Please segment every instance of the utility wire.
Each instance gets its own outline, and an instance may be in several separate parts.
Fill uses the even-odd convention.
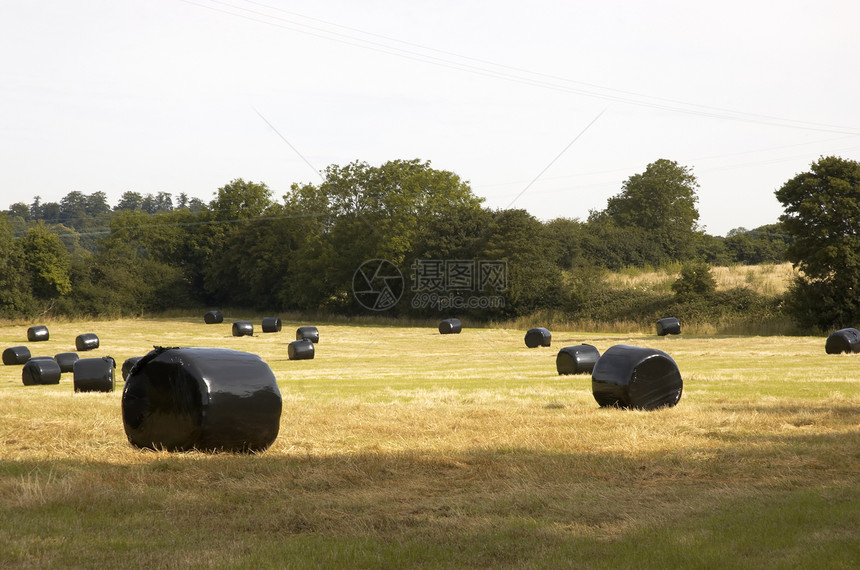
[[[498,68],[503,71],[498,71],[455,61],[352,36],[318,27],[300,23],[269,13],[242,7],[220,0],[207,0],[211,3],[253,14],[251,16],[190,0],[179,0],[185,3],[251,21],[373,51],[475,74],[567,93],[575,94],[659,110],[712,118],[806,130],[854,135],[860,135],[860,129],[730,110],[610,88],[490,62],[411,43],[317,19],[301,16],[307,19],[386,40]],[[296,15],[258,2],[250,2],[255,5]],[[586,86],[590,89],[562,85],[557,82]],[[514,73],[533,75],[542,79],[532,79]]]
[[[607,109],[603,109],[589,124],[585,126],[563,150],[544,167],[532,181],[528,183],[524,189],[518,193],[512,201],[508,205],[505,209],[509,209],[536,181],[583,135],[605,112]]]

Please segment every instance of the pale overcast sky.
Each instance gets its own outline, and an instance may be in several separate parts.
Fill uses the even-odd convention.
[[[690,167],[699,180],[699,220],[713,236],[775,222],[782,210],[773,191],[824,154],[860,160],[860,3],[855,0],[698,2],[689,0],[530,1],[280,0],[0,0],[0,208],[15,202],[58,201],[70,191],[105,192],[113,206],[123,192],[187,194],[209,202],[217,188],[236,178],[268,183],[278,201],[293,182],[320,182],[319,169],[360,159],[374,165],[390,160],[418,158],[459,174],[490,207],[522,207],[544,221],[555,217],[586,218],[590,209],[602,209],[626,179],[662,157]]]

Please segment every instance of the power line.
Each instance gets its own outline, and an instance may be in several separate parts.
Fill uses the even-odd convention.
[[[298,22],[270,13],[243,7],[220,0],[207,0],[211,3],[246,12],[252,16],[189,0],[179,0],[185,3],[231,16],[360,48],[479,75],[562,92],[660,110],[704,117],[797,129],[853,135],[860,135],[860,129],[851,127],[818,123],[739,111],[664,98],[592,84],[461,55],[373,33],[284,10],[258,2],[246,1],[257,6],[289,14],[349,31],[435,53],[450,57],[439,57],[318,27]],[[451,57],[473,62],[479,65],[454,61]],[[498,70],[490,69],[485,66],[492,66]],[[576,88],[571,85],[586,86]]]

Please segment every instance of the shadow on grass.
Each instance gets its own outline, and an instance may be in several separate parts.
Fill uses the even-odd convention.
[[[552,453],[504,446],[460,452],[386,452],[374,450],[354,454],[320,455],[296,453],[251,455],[141,452],[143,461],[131,464],[67,460],[0,462],[0,557],[3,567],[136,565],[142,567],[433,567],[585,568],[850,567],[857,561],[860,503],[856,492],[860,439],[856,430],[843,438],[823,439],[815,434],[799,434],[732,447],[729,454],[701,448],[674,453]]]

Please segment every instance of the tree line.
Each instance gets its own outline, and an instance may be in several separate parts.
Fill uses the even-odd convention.
[[[44,314],[128,316],[184,307],[232,307],[274,311],[289,310],[352,313],[364,310],[353,295],[355,272],[365,260],[384,259],[401,269],[407,291],[413,283],[417,260],[496,260],[506,263],[505,306],[469,309],[471,316],[496,319],[529,314],[537,310],[570,308],[583,300],[576,281],[596,269],[613,270],[631,266],[662,266],[668,263],[751,264],[783,261],[795,242],[786,220],[750,230],[738,228],[724,237],[708,235],[699,225],[697,182],[690,168],[662,158],[628,178],[602,211],[590,211],[585,219],[561,217],[543,222],[522,209],[490,209],[456,173],[432,168],[429,160],[393,160],[376,167],[360,161],[327,167],[320,184],[294,184],[279,200],[265,183],[235,179],[219,189],[208,203],[185,195],[125,193],[112,208],[103,192],[71,192],[59,202],[14,203],[0,217],[0,317]],[[399,303],[388,314],[439,314],[436,310]]]

